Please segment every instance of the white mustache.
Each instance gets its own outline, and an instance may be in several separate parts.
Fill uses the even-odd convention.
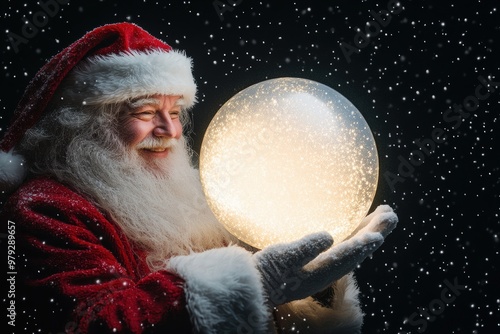
[[[178,142],[178,140],[174,138],[153,137],[149,137],[138,143],[136,147],[138,149],[163,149],[172,148],[176,146]]]

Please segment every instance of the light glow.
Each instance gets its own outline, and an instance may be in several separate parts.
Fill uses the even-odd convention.
[[[356,107],[338,92],[327,86],[310,80],[295,78],[279,78],[260,82],[241,91],[225,103],[215,115],[205,133],[200,154],[200,176],[209,205],[216,217],[231,233],[244,242],[259,249],[272,244],[296,240],[307,234],[320,231],[327,231],[332,234],[335,243],[342,241],[354,231],[369,209],[376,191],[378,176],[378,157],[374,139],[367,123]]]

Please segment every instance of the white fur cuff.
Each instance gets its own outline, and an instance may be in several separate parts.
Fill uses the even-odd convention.
[[[193,325],[197,333],[267,333],[266,329],[271,318],[263,296],[263,289],[260,276],[251,257],[251,253],[237,246],[232,246],[210,250],[200,253],[193,253],[189,255],[175,257],[169,260],[166,269],[175,272],[185,280],[185,291],[187,306]]]
[[[311,297],[285,304],[278,307],[278,327],[286,333],[292,328],[296,331],[301,333],[322,334],[360,334],[363,321],[363,314],[360,307],[358,297],[359,292],[353,275],[349,274],[335,282],[333,286],[334,292],[334,296],[332,304],[328,307],[322,306]]]

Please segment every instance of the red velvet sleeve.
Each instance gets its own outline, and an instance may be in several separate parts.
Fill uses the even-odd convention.
[[[166,271],[149,272],[122,232],[87,200],[57,182],[46,179],[38,179],[25,184],[9,201],[5,207],[4,218],[15,222],[17,252],[21,257],[18,261],[19,281],[26,300],[27,313],[34,312],[27,320],[31,326],[44,332],[105,333],[161,333],[172,332],[179,333],[190,332],[190,324],[185,303],[182,278]]]

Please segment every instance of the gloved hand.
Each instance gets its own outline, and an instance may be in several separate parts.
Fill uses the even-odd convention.
[[[264,288],[267,293],[270,306],[275,306],[292,301],[305,298],[321,291],[326,288],[334,282],[355,269],[357,265],[374,252],[383,242],[385,238],[397,225],[398,217],[388,205],[381,205],[363,220],[355,234],[348,239],[329,249],[333,243],[331,235],[325,232],[311,234],[295,242],[270,246],[252,255],[261,274]]]

